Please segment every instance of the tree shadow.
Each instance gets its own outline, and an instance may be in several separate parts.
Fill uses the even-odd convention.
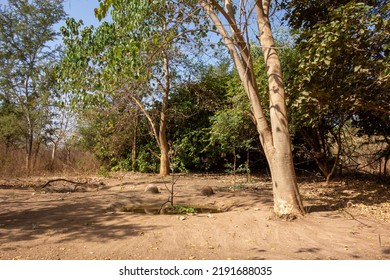
[[[304,206],[305,213],[325,212],[329,212],[334,211],[340,208],[335,207],[333,206],[331,206],[327,204],[322,204],[324,205],[316,205]]]
[[[251,254],[254,254],[255,256],[250,257],[250,259],[255,260],[266,260],[266,258],[260,255],[267,253],[267,250],[255,248],[252,249],[250,249]]]
[[[379,182],[379,181],[372,178],[362,177],[345,177],[326,185],[325,183],[316,181],[311,178],[300,178],[300,188],[304,203],[306,205],[305,209],[307,213],[320,212],[328,212],[349,207],[352,207],[356,204],[363,204],[367,206],[373,206],[379,204],[388,202],[390,199],[390,187],[388,183]]]
[[[383,249],[382,252],[384,254],[390,255],[390,248],[386,249]]]
[[[319,248],[300,248],[299,250],[294,253],[316,253],[322,250]]]
[[[95,203],[89,200],[73,201],[70,203],[64,203],[57,205],[44,206],[32,208],[23,207],[25,209],[18,211],[11,211],[0,213],[0,221],[1,227],[0,242],[5,243],[12,241],[25,241],[37,239],[43,236],[51,236],[56,235],[57,242],[71,241],[77,239],[87,241],[96,241],[103,242],[107,240],[118,239],[124,239],[130,236],[136,236],[144,232],[160,228],[162,226],[145,226],[133,221],[129,218],[129,214],[111,212],[107,211],[107,207],[101,203]]]
[[[165,185],[164,184],[170,185],[171,181],[157,180],[152,180],[150,181],[144,180],[142,181],[124,181],[110,186],[106,186],[105,189],[109,189],[112,187],[132,186],[140,186],[144,185],[145,186],[151,184]]]
[[[241,197],[245,197],[245,196],[249,197],[253,199],[257,202],[264,204],[268,206],[272,206],[273,204],[273,199],[272,186],[264,185],[260,187],[256,186],[247,186],[243,185],[236,189],[229,187],[220,187],[216,188],[217,192],[221,193],[224,197],[229,198],[234,198],[237,194]],[[242,206],[254,206],[253,203],[249,205],[246,204]]]

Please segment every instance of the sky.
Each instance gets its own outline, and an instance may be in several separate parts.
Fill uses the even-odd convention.
[[[94,12],[94,8],[96,8],[100,5],[98,0],[64,0],[63,3],[65,12],[67,13],[67,17],[71,17],[76,19],[76,21],[82,19],[84,26],[88,26],[92,25],[96,26],[100,25],[99,20],[95,17]],[[61,26],[65,25],[65,20],[55,25],[54,28],[59,32]],[[53,42],[49,43],[49,45],[56,45],[61,44],[61,40],[60,35],[57,40]],[[0,5],[7,5],[9,1],[5,0],[0,0]]]
[[[77,21],[82,20],[85,26],[91,26],[89,25],[99,26],[100,24],[99,20],[95,17],[94,12],[95,8],[99,7],[99,0],[63,0],[63,5],[65,13],[66,11],[67,17],[73,18]],[[53,47],[62,44],[62,39],[59,35],[56,40],[48,43],[48,46]],[[56,31],[60,32],[60,28],[65,25],[65,19],[54,26]],[[7,0],[0,0],[0,4],[5,5],[9,4]],[[209,55],[205,54],[206,60],[213,60]],[[109,20],[109,16],[104,20]],[[217,39],[214,40],[217,41]]]
[[[95,18],[94,13],[94,8],[98,8],[99,4],[98,0],[64,0],[64,9],[66,13],[67,13],[69,17],[72,17],[78,20],[82,19],[84,23],[85,26],[94,25],[99,25],[99,22],[97,18]]]
[[[83,26],[88,26],[92,25],[96,26],[100,25],[99,20],[95,17],[94,12],[94,8],[96,8],[100,5],[98,0],[64,0],[63,3],[65,12],[66,12],[68,17],[72,17],[77,21],[81,19],[85,25]],[[65,21],[61,21],[53,27],[59,32],[61,26],[65,25]],[[55,45],[62,44],[60,35],[55,42],[49,43],[49,45]],[[0,0],[0,4],[6,4],[9,2],[6,0]],[[212,40],[214,41],[218,41],[219,37]]]
[[[82,19],[84,26],[88,26],[92,25],[96,26],[100,25],[99,20],[95,17],[94,12],[95,8],[99,7],[99,0],[64,0],[64,9],[67,14],[67,17],[73,18],[77,21]],[[65,25],[65,21],[62,21],[55,25],[55,29],[59,32],[61,26]],[[56,40],[55,45],[62,41],[60,37],[58,38],[59,42]]]
[[[99,23],[98,19],[95,18],[94,13],[94,8],[99,6],[98,0],[64,0],[64,9],[68,16],[68,17],[72,17],[79,21],[81,18],[86,26],[93,25],[97,26]],[[0,0],[0,4],[6,4],[9,2],[6,0]],[[55,27],[58,28],[64,24],[64,22],[62,22]]]

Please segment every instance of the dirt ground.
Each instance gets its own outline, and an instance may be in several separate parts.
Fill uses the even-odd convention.
[[[361,179],[343,179],[328,186],[311,178],[300,178],[299,186],[308,214],[291,221],[285,221],[275,217],[272,210],[272,193],[270,179],[253,176],[248,184],[244,177],[236,178],[220,175],[176,175],[174,203],[198,208],[199,214],[153,214],[170,197],[166,187],[171,187],[170,176],[164,179],[156,175],[126,174],[117,174],[110,178],[98,177],[65,177],[70,180],[84,183],[79,185],[63,181],[54,182],[42,188],[51,177],[37,177],[18,179],[0,179],[0,259],[73,259],[143,259],[196,259],[200,260],[233,259],[390,259],[390,187],[382,183]],[[200,193],[203,186],[213,187],[215,194],[206,197]],[[160,193],[144,192],[148,185],[159,187]]]

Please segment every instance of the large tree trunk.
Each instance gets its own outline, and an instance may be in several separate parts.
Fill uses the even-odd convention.
[[[256,9],[259,32],[259,40],[262,48],[267,71],[269,92],[270,108],[270,116],[273,147],[273,151],[266,153],[272,176],[274,200],[274,211],[279,216],[299,213],[304,211],[298,190],[291,148],[291,139],[289,131],[283,79],[281,65],[275,46],[268,16],[269,8],[269,1],[263,1],[262,5],[257,4]]]

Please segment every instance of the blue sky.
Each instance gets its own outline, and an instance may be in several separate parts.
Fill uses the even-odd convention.
[[[84,26],[88,26],[92,25],[96,26],[100,25],[99,20],[95,17],[94,12],[94,8],[98,8],[99,4],[98,0],[64,0],[64,9],[67,14],[67,17],[73,18],[77,21],[82,19]],[[61,26],[65,25],[65,21],[63,21],[58,24],[54,27],[59,31]]]
[[[100,5],[99,4],[98,0],[65,0],[64,3],[64,8],[69,17],[73,17],[77,20],[82,19],[84,23],[84,25],[88,26],[91,25],[99,25],[99,21],[95,18],[94,13],[94,8],[98,7]]]
[[[94,8],[98,7],[100,5],[99,4],[98,0],[64,0],[64,9],[70,18],[71,17],[75,18],[77,20],[82,19],[84,23],[84,25],[88,26],[91,25],[99,25],[99,21],[95,18],[94,13]],[[0,4],[6,4],[9,2],[6,0],[0,0]],[[64,23],[62,23],[58,26],[60,26]]]
[[[67,13],[68,17],[72,17],[78,20],[83,20],[84,26],[88,26],[92,25],[97,26],[101,23],[99,21],[94,15],[94,8],[99,6],[99,0],[64,0],[63,4],[65,12]],[[59,31],[61,26],[65,25],[65,21],[61,21],[61,22],[55,25],[55,30]],[[7,5],[9,1],[5,0],[0,0],[0,5]],[[56,44],[60,44],[62,39],[58,36],[58,41],[49,44],[49,45]]]

